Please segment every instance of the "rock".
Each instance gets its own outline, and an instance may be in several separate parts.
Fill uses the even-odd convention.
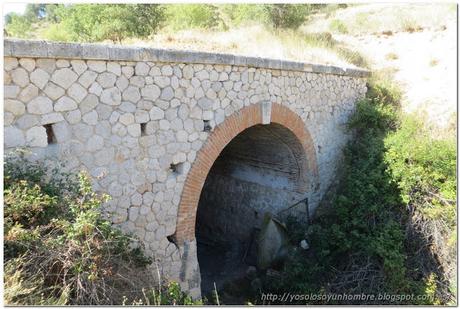
[[[280,222],[274,218],[268,213],[266,213],[259,235],[257,265],[259,269],[266,269],[271,267],[284,261],[288,253],[289,241],[285,226]]]
[[[305,239],[301,241],[299,245],[302,249],[307,250],[310,248],[308,243],[307,240],[305,240]]]
[[[82,113],[85,114],[95,108],[99,102],[98,98],[96,95],[92,94],[88,94],[85,98],[79,105],[79,107]]]
[[[9,126],[4,128],[4,144],[5,148],[20,147],[25,145],[25,141],[24,134],[21,130],[17,128],[12,126]]]
[[[106,69],[106,62],[104,61],[88,60],[87,63],[87,67],[88,65],[89,69],[98,73],[101,73],[105,71]]]
[[[174,89],[173,91],[172,87],[167,87],[163,89],[161,93],[161,99],[167,101],[171,100],[174,96]]]
[[[20,87],[16,85],[5,85],[4,88],[4,98],[13,98],[13,99],[17,97],[19,93],[20,89]]]
[[[17,67],[19,63],[18,62],[17,58],[9,57],[5,57],[4,60],[4,69],[7,71],[9,71]]]
[[[22,102],[26,103],[38,96],[39,90],[37,87],[32,84],[28,84],[21,92],[19,96],[19,98]]]
[[[46,132],[46,129],[42,126],[36,126],[38,127],[33,127],[26,131],[26,140],[27,144],[31,147],[46,147],[48,144],[48,140]]]
[[[4,110],[11,113],[16,116],[20,116],[20,115],[24,114],[25,110],[25,105],[21,102],[17,100],[8,99],[4,101]]]
[[[38,88],[43,89],[48,82],[50,78],[50,75],[45,71],[39,68],[37,68],[31,73],[30,77],[30,81],[38,87]]]
[[[125,74],[126,78],[131,78],[134,74],[134,68],[130,66],[123,66],[121,70],[124,76]]]
[[[135,67],[135,74],[139,76],[147,76],[150,70],[150,68],[146,63],[142,62],[138,62]]]
[[[141,89],[142,98],[143,96],[145,99],[154,101],[154,100],[158,99],[161,93],[161,91],[159,87],[155,85],[149,85]]]
[[[98,114],[95,109],[83,115],[82,120],[86,123],[90,125],[96,125],[98,121]]]
[[[81,60],[71,60],[71,64],[74,71],[79,75],[86,71],[87,67],[85,61]]]
[[[104,103],[108,105],[120,105],[121,103],[121,94],[119,90],[115,87],[114,87],[112,88],[111,88],[103,90],[103,91],[100,98],[102,103]]]
[[[47,114],[53,112],[53,106],[52,102],[48,97],[40,96],[31,100],[27,105],[27,109],[28,113],[33,114]]]
[[[55,71],[51,77],[51,81],[65,89],[67,89],[78,79],[78,75],[70,69],[68,68],[62,68],[64,69],[59,69]]]
[[[82,101],[86,96],[88,93],[86,89],[79,84],[78,83],[74,83],[68,90],[68,95],[78,103]]]
[[[197,101],[198,105],[203,109],[208,109],[212,108],[213,104],[213,101],[205,97],[203,97]]]
[[[121,76],[121,65],[116,62],[108,62],[107,65],[107,71],[112,73],[118,76]]]
[[[116,75],[112,73],[106,72],[102,73],[96,78],[96,80],[102,88],[110,88],[114,86],[117,79]]]
[[[134,115],[130,113],[128,113],[121,115],[119,118],[119,122],[126,126],[134,123],[135,119]]]
[[[61,97],[65,94],[65,90],[62,88],[51,82],[49,82],[44,90],[44,92],[50,99],[55,100],[59,99]]]
[[[80,110],[73,110],[75,111],[71,111],[66,114],[66,120],[71,124],[75,124],[81,121],[81,114]]]
[[[150,113],[150,119],[153,120],[159,120],[164,118],[164,111],[161,109],[155,106],[150,110],[149,115]]]
[[[77,109],[78,106],[76,102],[72,99],[66,96],[63,96],[56,102],[54,106],[54,110],[57,112],[68,111]]]
[[[29,76],[26,70],[22,68],[17,68],[11,72],[11,77],[13,82],[21,87],[25,87],[29,82]]]
[[[87,88],[95,81],[97,77],[97,73],[96,73],[92,71],[86,71],[79,77],[78,81],[83,87]]]
[[[133,103],[137,103],[140,99],[141,98],[139,90],[137,87],[130,86],[125,90],[123,92],[122,99],[125,100],[129,101]]]

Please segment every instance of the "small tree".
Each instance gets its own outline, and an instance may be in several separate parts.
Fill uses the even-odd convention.
[[[19,38],[28,38],[30,34],[31,28],[31,23],[26,17],[19,15],[15,13],[11,13],[6,16],[5,17],[5,28],[6,36],[14,37]]]

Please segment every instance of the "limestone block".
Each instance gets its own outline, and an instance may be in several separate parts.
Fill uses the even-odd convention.
[[[63,96],[56,102],[54,106],[54,110],[57,112],[68,111],[77,109],[78,107],[77,103],[72,99],[66,96]]]
[[[211,100],[207,98],[204,97],[200,99],[197,102],[200,107],[205,110],[208,109],[212,108],[214,102]]]
[[[142,97],[148,100],[153,100],[151,101],[158,99],[161,93],[160,89],[158,86],[154,85],[149,85],[144,88],[141,89],[141,91]]]
[[[170,122],[168,121],[169,120],[161,119],[159,123],[160,124],[160,128],[161,130],[165,130],[166,131],[170,129]]]
[[[93,82],[89,89],[88,88],[88,92],[96,95],[99,96],[101,95],[103,90],[101,86],[96,82]]]
[[[121,115],[119,118],[119,122],[126,126],[134,123],[135,119],[134,115],[130,113],[128,113]]]
[[[80,75],[87,70],[87,66],[85,62],[86,61],[80,60],[71,60],[70,62],[73,70],[79,75]]]
[[[108,62],[107,65],[107,71],[112,73],[118,76],[121,76],[121,67],[119,63],[115,62]]]
[[[165,87],[161,92],[161,96],[159,97],[163,100],[167,101],[171,100],[174,96],[174,91],[172,87]]]
[[[88,94],[79,104],[79,108],[82,113],[85,114],[92,110],[96,107],[99,102],[99,100],[97,96],[93,94]]]
[[[122,69],[121,69],[124,76],[129,79],[130,78],[134,75],[134,68],[130,66],[123,66]]]
[[[20,91],[20,87],[16,85],[5,85],[4,88],[4,98],[11,98],[15,99],[18,95]]]
[[[28,146],[33,147],[45,147],[48,145],[48,141],[47,137],[46,130],[43,126],[36,126],[27,130],[26,135],[26,142]]]
[[[22,68],[15,68],[10,74],[13,82],[17,85],[21,87],[25,87],[29,82],[29,76],[26,70]]]
[[[33,114],[47,114],[53,112],[53,106],[52,102],[48,97],[40,96],[33,99],[28,103],[27,104],[27,109],[28,113]]]
[[[6,71],[10,71],[18,66],[19,63],[18,62],[17,58],[9,57],[5,57],[4,60],[4,68]]]
[[[99,74],[96,80],[102,88],[110,88],[114,86],[117,79],[117,77],[115,74],[107,72],[106,72]]]
[[[96,125],[98,122],[98,114],[95,109],[83,115],[82,120],[86,123],[90,125]]]
[[[141,96],[137,87],[130,86],[125,90],[123,92],[122,99],[125,100],[129,101],[133,103],[137,103],[140,100]]]
[[[86,150],[90,152],[93,152],[102,149],[104,146],[104,140],[101,136],[97,135],[92,135],[88,140],[86,144]]]
[[[79,77],[78,81],[83,87],[87,88],[95,81],[97,77],[97,73],[92,71],[86,71]]]
[[[28,71],[28,72],[32,72],[35,68],[35,60],[32,58],[21,58],[19,61],[20,65]]]
[[[150,120],[150,116],[148,112],[143,110],[137,110],[135,113],[135,122],[138,123],[146,123]]]
[[[145,77],[141,76],[134,76],[130,78],[129,81],[130,84],[136,87],[143,88],[145,85]]]
[[[117,79],[116,84],[117,88],[121,89],[120,90],[120,91],[124,91],[128,86],[129,84],[129,80],[123,75]]]
[[[73,83],[68,90],[68,95],[78,103],[79,103],[86,97],[88,93],[86,89],[79,84],[77,83]]]
[[[46,114],[41,116],[41,118],[40,122],[42,125],[54,123],[60,122],[64,120],[64,118],[62,114],[60,113],[49,113],[51,114]]]
[[[135,67],[135,74],[139,76],[147,76],[150,70],[150,68],[146,63],[142,62],[137,62],[136,66]]]
[[[4,101],[4,111],[9,112],[16,116],[19,116],[24,114],[25,110],[25,105],[21,102],[17,100],[9,99],[8,99]]]
[[[75,124],[80,122],[81,120],[81,114],[80,110],[73,110],[75,111],[71,111],[67,113],[66,113],[65,117],[67,121],[71,124]]]
[[[102,103],[104,103],[108,105],[120,105],[121,103],[121,94],[118,88],[114,87],[112,88],[111,88],[103,90],[100,98]]]
[[[164,111],[161,109],[155,106],[150,110],[149,115],[150,113],[150,119],[152,120],[156,120],[163,119],[164,117]]]
[[[8,112],[4,112],[4,126],[9,126],[13,123],[14,119],[14,115],[13,114]]]
[[[20,147],[25,145],[25,141],[24,134],[21,130],[17,128],[12,126],[9,126],[4,128],[4,144],[5,148]]]
[[[67,89],[78,79],[78,75],[70,69],[68,68],[63,68],[55,71],[51,77],[51,81],[65,89]]]
[[[41,69],[45,71],[50,74],[55,70],[56,66],[56,61],[55,59],[43,58],[41,59],[37,59],[36,62],[36,66]]]
[[[106,63],[105,61],[93,60],[88,60],[87,63],[87,67],[88,65],[89,69],[98,73],[102,73],[102,72],[106,71]]]

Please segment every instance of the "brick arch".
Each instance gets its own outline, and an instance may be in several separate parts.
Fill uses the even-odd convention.
[[[195,237],[195,231],[196,215],[202,188],[209,172],[213,164],[227,144],[233,140],[238,134],[251,127],[259,124],[263,124],[262,117],[262,104],[255,104],[243,108],[225,119],[226,120],[215,128],[199,151],[185,182],[179,204],[175,238],[178,244],[182,244],[185,241],[192,241]],[[312,187],[316,186],[318,171],[314,146],[313,141],[301,118],[294,112],[288,108],[279,104],[273,103],[271,106],[271,116],[270,123],[276,123],[288,129],[295,135],[302,147],[306,156],[306,168],[309,173],[309,176],[313,178]]]

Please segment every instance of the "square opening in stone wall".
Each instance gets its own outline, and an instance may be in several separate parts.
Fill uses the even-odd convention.
[[[175,174],[181,174],[183,170],[183,163],[176,163],[178,164],[171,163],[170,166],[170,170]]]
[[[44,124],[45,131],[46,129],[47,141],[48,145],[52,144],[56,144],[57,142],[56,137],[53,130],[53,124],[46,124],[45,126]]]
[[[147,135],[146,131],[146,127],[147,123],[140,123],[141,132],[141,136],[145,136]]]
[[[210,124],[210,121],[208,120],[203,120],[204,126],[203,131],[206,132],[210,132],[212,128]]]

